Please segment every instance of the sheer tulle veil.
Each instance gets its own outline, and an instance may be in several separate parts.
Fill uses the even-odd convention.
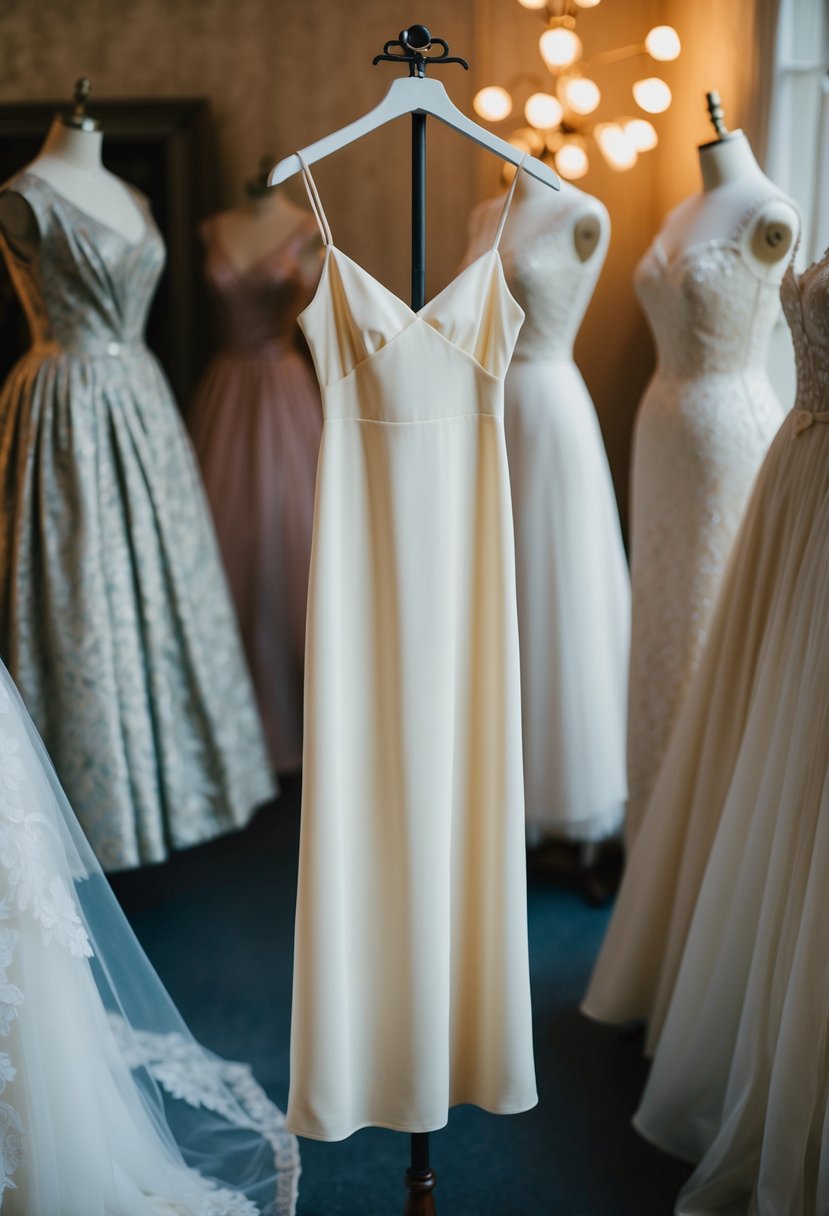
[[[140,947],[78,825],[38,735],[4,666],[0,664],[0,1145],[0,1207],[6,1216],[292,1216],[300,1166],[296,1141],[246,1065],[224,1061],[196,1044]]]

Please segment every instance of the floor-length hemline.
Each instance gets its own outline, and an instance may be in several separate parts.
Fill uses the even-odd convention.
[[[532,1103],[507,1107],[488,1106],[464,1098],[452,1101],[442,1122],[427,1121],[421,1124],[403,1126],[389,1121],[369,1120],[357,1122],[347,1130],[333,1134],[323,1135],[316,1131],[306,1131],[287,1117],[285,1125],[286,1130],[299,1137],[322,1142],[339,1142],[367,1128],[375,1128],[413,1135],[420,1134],[429,1134],[443,1130],[448,1124],[450,1111],[458,1106],[473,1106],[491,1115],[500,1116],[508,1116],[526,1113],[538,1105],[539,1100],[537,1095]]]

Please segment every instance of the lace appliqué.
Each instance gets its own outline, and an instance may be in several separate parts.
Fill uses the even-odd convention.
[[[799,275],[794,268],[794,263],[797,249],[786,271],[781,288],[782,305],[791,331],[797,369],[798,385],[797,398],[799,407],[795,416],[793,435],[797,436],[816,422],[824,422],[829,416],[829,412],[822,408],[829,398],[829,318],[827,307],[829,300],[829,250]]]
[[[2,716],[14,714],[9,692],[0,686],[0,864],[5,869],[8,894],[0,903],[0,921],[7,921],[17,912],[29,912],[40,926],[46,944],[53,940],[79,958],[91,957],[92,951],[70,889],[57,875],[49,876],[43,860],[43,829],[49,827],[48,820],[39,811],[26,808],[23,795],[27,779],[25,766],[19,754],[21,740],[2,728]],[[10,1104],[0,1101],[0,1204],[3,1191],[15,1186],[12,1179],[24,1152],[26,1136],[18,1112]],[[18,932],[6,925],[0,925],[0,1035],[7,1036],[25,999],[23,992],[9,980],[8,973],[19,938]],[[0,1094],[17,1075],[15,1066],[7,1053],[0,1053]]]
[[[57,875],[49,876],[43,857],[43,829],[49,829],[48,819],[36,809],[27,808],[22,793],[26,783],[26,771],[19,754],[20,740],[4,730],[0,721],[0,863],[6,871],[10,897],[18,910],[24,912],[28,910],[41,927],[45,942],[55,941],[77,958],[91,958],[92,952],[88,937],[80,919],[75,901],[66,883]],[[0,716],[11,713],[13,708],[8,691],[0,687]]]
[[[0,1101],[0,1206],[2,1206],[2,1194],[7,1189],[16,1189],[12,1177],[18,1167],[24,1151],[25,1135],[18,1112],[8,1103]],[[25,998],[21,990],[9,980],[7,969],[11,964],[19,938],[16,931],[2,925],[0,929],[0,1035],[7,1036]],[[7,1053],[0,1051],[0,1095],[4,1092],[6,1085],[16,1077],[17,1071]],[[0,921],[8,920],[11,914],[7,900],[1,900],[0,905]]]
[[[108,1019],[120,1051],[131,1070],[145,1069],[170,1097],[215,1113],[234,1126],[251,1130],[262,1136],[272,1147],[277,1170],[277,1197],[276,1216],[293,1216],[301,1167],[296,1139],[285,1127],[284,1115],[267,1097],[248,1065],[209,1055],[196,1042],[176,1033],[160,1034],[131,1028],[119,1014],[109,1013]],[[258,1209],[241,1195],[220,1190],[209,1193],[208,1205],[200,1216],[258,1216]],[[230,1200],[250,1206],[221,1206]]]

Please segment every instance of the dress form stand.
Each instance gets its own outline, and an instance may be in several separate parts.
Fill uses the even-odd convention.
[[[630,589],[615,497],[595,408],[573,357],[574,341],[596,285],[609,244],[610,219],[602,203],[566,181],[556,195],[526,174],[519,174],[509,223],[500,246],[506,282],[525,315],[505,382],[505,437],[511,477],[522,673],[521,690],[526,835],[529,848],[566,844],[588,901],[599,902],[606,896],[599,858],[603,844],[614,838],[622,824],[626,797],[625,734]],[[481,254],[491,239],[502,201],[495,197],[478,205],[470,217],[466,264]]]
[[[632,546],[633,624],[630,673],[628,846],[632,846],[662,763],[668,741],[701,652],[726,562],[752,483],[783,414],[766,375],[767,344],[778,314],[779,287],[799,228],[797,209],[761,170],[743,132],[726,130],[718,94],[708,93],[707,103],[716,138],[698,148],[702,189],[672,210],[637,270],[637,289],[646,307],[659,353],[658,365],[641,404],[635,429],[632,474]],[[733,377],[726,392],[725,374]]]
[[[378,58],[406,62],[409,71],[368,114],[286,158],[270,172],[275,184],[301,170],[327,251],[322,290],[299,320],[313,354],[329,422],[338,392],[352,396],[349,428],[324,428],[309,605],[312,701],[304,739],[303,835],[297,917],[289,1124],[301,1135],[336,1141],[369,1124],[414,1132],[406,1211],[411,1216],[435,1212],[427,1132],[444,1125],[449,1103],[469,1102],[508,1114],[537,1102],[531,1043],[525,909],[517,626],[507,474],[502,429],[503,379],[522,316],[498,272],[499,227],[490,252],[423,306],[425,116],[430,115],[557,188],[555,173],[475,124],[454,106],[439,81],[425,78],[428,62],[450,62],[447,45],[423,27],[410,27]],[[413,118],[412,309],[337,247],[309,166],[387,122],[402,116]],[[487,573],[493,602],[505,597],[503,613],[488,619],[478,659],[464,641],[464,681],[496,667],[506,672],[504,698],[488,699],[482,715],[467,722],[469,700],[458,700],[455,673],[442,661],[441,629],[422,631],[420,564],[434,572],[433,556],[444,558],[428,611],[445,616],[447,639],[459,618],[477,605],[477,580],[454,581],[458,559],[442,542],[450,533]],[[377,621],[387,622],[391,595],[413,607],[414,619],[379,653],[375,629],[346,625],[349,609],[331,617],[324,605],[371,586]],[[379,656],[376,707],[354,734],[317,654],[343,657],[342,687],[362,685],[364,667]],[[504,934],[488,933],[489,916],[468,914],[471,908],[493,909],[492,886],[477,883],[479,824],[487,815],[492,828],[486,839],[503,839],[488,864],[506,876],[498,891],[515,890],[494,913]],[[340,826],[353,841],[365,833],[380,846],[374,875],[331,885],[326,876],[358,860],[330,850]],[[434,704],[436,679],[448,719],[462,721],[479,750],[469,751],[457,797]],[[385,531],[382,552],[368,546],[379,513],[418,535],[417,554],[394,591],[370,572],[393,568],[399,549],[396,525]],[[406,479],[405,465],[422,470],[424,459],[445,470],[446,503],[418,502],[422,483]],[[491,747],[502,757],[503,782],[480,794],[470,765]],[[367,392],[386,420],[428,420],[429,430],[394,433],[372,427],[359,397]],[[340,490],[360,482],[368,529],[352,528]],[[354,462],[351,434],[369,429],[380,442],[372,467]],[[489,474],[466,462],[470,425],[495,456]],[[433,888],[432,852],[449,830],[459,847]],[[479,495],[492,496],[493,518],[484,543],[474,507]],[[400,785],[416,756],[427,762],[423,785],[406,793]],[[464,916],[448,917],[457,885],[475,892]],[[376,729],[393,706],[407,707],[392,727],[394,745]],[[372,958],[367,986],[342,985],[364,958]],[[387,512],[370,487],[379,475],[395,497]],[[396,941],[383,911],[402,894]],[[341,749],[346,767],[331,786],[330,749]],[[472,362],[460,356],[483,330],[490,336]],[[328,1015],[342,992],[350,1016],[332,1021]],[[456,343],[444,326],[462,324],[466,338]],[[382,814],[391,801],[402,809],[399,818]],[[376,361],[377,339],[393,357]],[[464,441],[450,454],[445,433]],[[379,766],[371,759],[379,745],[388,757]],[[448,817],[443,812],[451,778],[453,786]],[[343,931],[319,934],[324,922]],[[442,964],[447,960],[460,969],[455,977]]]
[[[426,114],[412,113],[412,124],[411,301],[412,311],[417,312],[426,304]],[[399,34],[399,39],[385,44],[383,53],[373,59],[374,66],[382,61],[408,61],[411,76],[426,77],[427,57],[430,63],[457,63],[468,71],[468,63],[460,57],[448,57],[448,45],[442,39],[433,39],[429,30],[424,25],[414,25]],[[410,1148],[410,1164],[405,1176],[407,1194],[404,1216],[437,1216],[433,1192],[436,1184],[436,1174],[430,1163],[430,1146],[429,1133],[412,1133]],[[436,58],[427,55],[433,41],[443,46],[443,55]],[[400,46],[400,54],[389,53],[392,46]]]
[[[562,202],[582,194],[585,202],[584,211],[576,215],[571,232],[573,247],[580,262],[585,263],[598,253],[596,264],[600,269],[606,255],[610,235],[609,220],[606,210],[598,205],[598,201],[563,180],[559,197]],[[593,870],[598,858],[599,846],[596,841],[581,843],[578,850],[578,869],[588,898],[596,897],[598,902],[603,902],[603,896],[597,895],[597,887]],[[522,175],[516,188],[516,198],[519,203],[538,200],[539,205],[550,204],[549,191],[527,175]]]
[[[80,78],[75,85],[73,111],[67,115],[56,115],[39,152],[26,170],[45,181],[77,207],[111,228],[131,243],[138,243],[144,232],[144,219],[134,199],[123,182],[103,166],[101,156],[103,133],[97,120],[85,113],[91,87],[88,78]],[[28,204],[17,193],[9,192],[0,196],[0,226],[12,246],[29,258],[37,252],[39,239],[37,223]]]

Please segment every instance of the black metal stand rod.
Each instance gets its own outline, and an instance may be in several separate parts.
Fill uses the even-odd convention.
[[[416,312],[423,307],[426,301],[426,273],[425,269],[426,253],[426,114],[414,113],[412,118],[412,307]]]
[[[412,113],[412,194],[411,217],[412,226],[411,289],[412,309],[418,312],[426,303],[426,114]],[[429,1133],[413,1133],[411,1137],[411,1163],[406,1175],[407,1201],[404,1216],[434,1216],[435,1210],[432,1192],[435,1184],[435,1176],[429,1162]]]
[[[411,1164],[406,1174],[406,1184],[408,1193],[404,1216],[436,1216],[436,1212],[433,1192],[436,1180],[434,1171],[429,1165],[429,1133],[416,1133],[411,1135]]]

